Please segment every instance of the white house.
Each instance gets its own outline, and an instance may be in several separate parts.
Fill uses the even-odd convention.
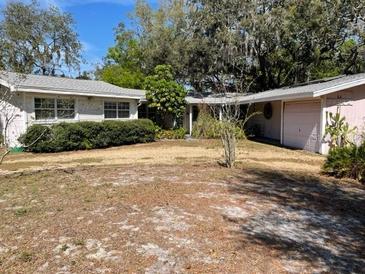
[[[6,137],[11,146],[15,146],[19,145],[17,140],[21,134],[25,132],[28,127],[33,124],[50,124],[65,121],[69,122],[86,121],[101,121],[107,119],[118,119],[123,120],[138,119],[138,106],[145,97],[145,92],[141,90],[127,89],[115,86],[102,81],[83,80],[55,77],[32,75],[21,75],[8,72],[0,72],[0,85],[1,89],[0,102],[0,118],[2,134]]]
[[[249,127],[256,126],[259,130],[261,136],[279,141],[282,145],[324,154],[328,152],[328,145],[323,138],[326,124],[326,112],[336,113],[338,109],[342,116],[346,116],[346,121],[353,127],[357,127],[359,135],[365,130],[365,73],[347,76],[342,76],[291,87],[287,87],[254,94],[235,95],[231,94],[227,96],[218,95],[196,96],[188,96],[186,99],[189,105],[184,119],[186,128],[191,134],[193,121],[196,116],[195,113],[198,105],[203,104],[214,105],[218,106],[223,104],[250,105],[253,111],[263,112],[262,114],[253,117],[249,122]],[[265,114],[265,109],[270,111]]]
[[[297,86],[272,90],[255,94],[241,94],[194,96],[186,96],[187,105],[184,126],[191,135],[193,122],[199,105],[206,104],[219,107],[226,104],[250,105],[253,111],[259,111],[264,114],[253,117],[249,122],[249,127],[256,127],[262,137],[276,140],[285,146],[297,148],[324,154],[328,152],[328,145],[323,139],[326,123],[326,113],[340,111],[352,127],[357,127],[360,133],[364,131],[365,119],[365,74],[348,75]],[[19,145],[17,139],[31,124],[50,124],[62,121],[72,122],[83,121],[102,121],[108,119],[118,119],[123,120],[138,119],[138,106],[145,101],[145,91],[121,88],[101,81],[71,79],[67,78],[30,75],[20,76],[16,74],[7,72],[0,72],[0,113],[1,129],[12,146]]]

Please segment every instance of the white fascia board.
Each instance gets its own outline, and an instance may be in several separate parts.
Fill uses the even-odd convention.
[[[309,98],[313,98],[314,96],[315,95],[311,92],[304,92],[306,93],[290,94],[284,95],[271,96],[260,98],[255,99],[254,94],[250,99],[244,100],[239,101],[240,104],[259,103],[262,102],[274,101],[287,100],[291,100]]]
[[[222,104],[248,104],[264,102],[273,101],[289,100],[302,99],[309,98],[313,98],[314,96],[313,92],[306,92],[304,93],[291,94],[283,95],[278,95],[259,98],[254,98],[257,96],[253,95],[248,95],[247,98],[237,97],[238,98],[231,97],[224,100],[219,101],[219,99],[200,99],[186,100],[188,104],[209,104],[213,105],[217,104],[221,105]]]
[[[92,97],[111,98],[131,99],[140,100],[143,98],[139,96],[114,95],[106,94],[85,93],[75,92],[70,92],[56,91],[48,90],[28,89],[20,88],[16,90],[20,92],[33,93],[39,93],[57,95],[72,95],[77,96]]]
[[[328,88],[324,89],[314,92],[314,97],[318,97],[332,93],[347,89],[362,85],[364,85],[365,83],[365,79],[361,79],[359,80],[354,81],[347,83],[341,84]]]
[[[185,100],[188,105],[196,105],[200,104],[215,105],[229,104],[232,102],[228,101],[221,101],[210,98],[211,99],[196,99],[190,100],[192,99],[187,99]]]

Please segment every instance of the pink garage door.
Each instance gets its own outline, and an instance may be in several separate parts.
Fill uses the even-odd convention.
[[[284,110],[283,133],[283,144],[290,147],[298,148],[314,152],[319,152],[320,144],[320,120],[321,106],[320,101],[303,101],[299,102],[288,102],[284,103]]]

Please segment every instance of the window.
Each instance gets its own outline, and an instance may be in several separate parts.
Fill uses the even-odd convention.
[[[129,118],[130,114],[129,113],[129,103],[123,102],[119,103],[118,104],[118,118]]]
[[[35,120],[42,120],[65,119],[75,119],[75,101],[71,99],[64,99],[44,98],[34,98],[35,116]]]
[[[130,116],[130,106],[128,102],[104,102],[104,118],[107,119],[127,118],[131,117]]]
[[[117,103],[115,102],[105,102],[104,105],[104,118],[109,119],[113,118],[117,118]]]
[[[55,101],[54,99],[42,98],[36,98],[34,99],[35,105],[35,119],[38,120],[44,120],[55,119]]]
[[[74,119],[75,117],[75,104],[74,100],[70,99],[57,99],[57,118],[60,119]]]

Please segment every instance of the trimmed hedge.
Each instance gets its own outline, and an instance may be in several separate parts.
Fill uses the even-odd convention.
[[[28,128],[27,132],[19,138],[20,143],[25,147],[27,151],[38,153],[43,152],[55,152],[101,148],[130,144],[152,142],[155,138],[155,127],[152,121],[144,119],[129,121],[113,121],[93,122],[61,123],[50,126],[38,125],[34,125]]]

